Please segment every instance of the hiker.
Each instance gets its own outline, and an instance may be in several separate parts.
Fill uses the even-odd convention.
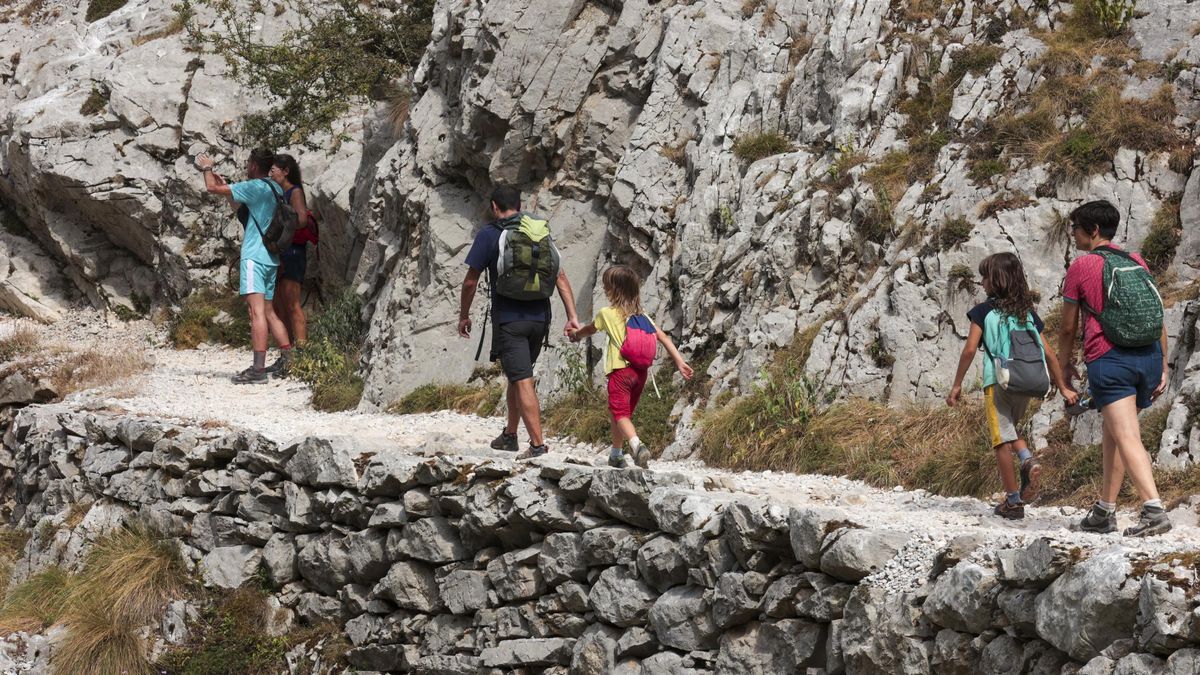
[[[1041,467],[1018,432],[1018,425],[1031,398],[1045,398],[1052,381],[1063,396],[1073,403],[1075,394],[1067,388],[1054,352],[1044,335],[1044,324],[1034,308],[1035,303],[1019,258],[1013,253],[1005,252],[988,256],[980,262],[978,269],[987,299],[973,307],[967,314],[970,324],[967,340],[961,354],[953,385],[946,399],[947,405],[954,406],[960,401],[962,382],[979,348],[984,349],[983,378],[985,413],[991,441],[1006,496],[994,508],[994,513],[1004,519],[1024,519],[1024,505],[1035,499],[1039,486]],[[1018,485],[1014,469],[1013,455],[1018,457],[1020,481]]]
[[[626,466],[626,458],[622,448],[627,440],[634,463],[639,467],[647,469],[652,452],[640,440],[631,419],[648,377],[648,370],[655,357],[658,343],[662,343],[681,375],[690,380],[694,372],[676,348],[670,337],[657,327],[644,312],[640,299],[640,281],[635,271],[626,265],[616,265],[606,270],[602,277],[603,289],[610,304],[598,311],[592,323],[570,333],[571,341],[578,341],[600,332],[606,333],[608,338],[605,353],[605,361],[612,444],[607,463],[618,468]]]
[[[490,444],[493,449],[515,452],[518,448],[517,428],[519,420],[523,420],[529,436],[529,447],[517,459],[529,459],[549,452],[541,430],[539,404],[532,370],[544,345],[548,346],[551,317],[550,297],[557,287],[567,316],[565,335],[579,328],[573,293],[545,221],[521,212],[521,195],[515,188],[503,185],[495,188],[490,198],[490,211],[493,219],[478,232],[466,258],[468,269],[461,290],[458,330],[460,337],[469,337],[472,326],[469,312],[482,272],[488,271],[492,333],[490,361],[499,360],[507,379],[507,421],[504,431]]]
[[[213,170],[214,161],[205,154],[198,155],[196,162],[203,172],[206,190],[210,193],[223,195],[240,204],[239,217],[245,227],[239,262],[239,293],[246,301],[250,318],[253,361],[251,366],[232,377],[234,384],[254,384],[267,382],[270,374],[286,369],[291,360],[291,345],[286,328],[276,315],[270,302],[274,295],[278,258],[270,253],[264,245],[262,233],[271,222],[283,190],[267,176],[273,164],[273,154],[264,150],[253,150],[245,166],[248,180],[230,184]],[[269,367],[265,364],[269,330],[279,347],[281,356]]]
[[[1116,530],[1115,506],[1124,477],[1127,472],[1142,504],[1138,522],[1124,531],[1124,535],[1142,537],[1164,533],[1172,528],[1155,485],[1150,457],[1141,440],[1138,411],[1149,407],[1168,387],[1167,336],[1163,322],[1163,304],[1144,260],[1137,253],[1126,253],[1111,242],[1119,227],[1120,214],[1109,201],[1091,201],[1073,210],[1068,218],[1076,249],[1087,252],[1070,263],[1064,282],[1060,351],[1064,356],[1062,377],[1070,388],[1077,374],[1072,357],[1081,309],[1083,313],[1083,351],[1092,408],[1098,409],[1102,417],[1103,474],[1100,497],[1080,524],[1081,531],[1108,533]]]
[[[284,189],[284,198],[299,215],[302,226],[296,230],[291,246],[280,255],[276,293],[271,305],[288,330],[291,343],[298,346],[302,345],[307,341],[306,318],[302,305],[302,287],[305,279],[307,263],[307,243],[312,242],[315,246],[317,229],[315,218],[307,206],[300,167],[293,156],[286,154],[276,154],[270,172],[270,177]]]

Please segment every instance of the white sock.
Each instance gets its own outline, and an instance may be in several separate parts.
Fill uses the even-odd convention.
[[[1110,513],[1114,512],[1116,507],[1116,503],[1110,503],[1102,501],[1097,501],[1097,505],[1098,505],[1104,510]]]
[[[610,455],[615,457],[623,455],[623,449],[620,447],[614,446],[610,448]]]
[[[636,452],[639,447],[640,447],[641,443],[639,438],[636,435],[629,440],[631,451]]]
[[[1160,498],[1146,501],[1143,505],[1143,508],[1151,507],[1160,509],[1164,509]]]

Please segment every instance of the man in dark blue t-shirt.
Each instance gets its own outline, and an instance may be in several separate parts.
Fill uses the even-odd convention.
[[[551,314],[550,299],[527,301],[517,300],[496,294],[494,289],[499,255],[499,239],[507,222],[521,217],[520,191],[508,186],[499,186],[491,194],[491,210],[494,220],[479,230],[466,258],[468,270],[462,286],[458,331],[461,337],[469,337],[472,325],[469,312],[482,272],[488,270],[493,330],[490,357],[491,361],[499,360],[508,380],[507,395],[507,423],[504,431],[492,442],[491,448],[516,452],[518,448],[517,433],[518,422],[523,419],[530,438],[530,448],[517,458],[528,458],[545,454],[548,450],[542,435],[539,404],[533,374],[534,365],[548,336]],[[565,273],[560,269],[556,284],[567,315],[565,331],[580,329],[572,290]]]

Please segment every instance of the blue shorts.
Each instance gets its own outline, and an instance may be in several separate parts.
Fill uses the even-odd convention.
[[[1163,358],[1160,342],[1145,347],[1131,348],[1113,347],[1101,357],[1087,364],[1088,384],[1096,409],[1101,409],[1106,405],[1131,396],[1136,396],[1137,409],[1149,408],[1152,403],[1151,395],[1161,381],[1163,370]]]
[[[280,274],[281,278],[297,282],[303,284],[306,273],[306,245],[300,244],[291,246],[280,255]]]
[[[277,266],[273,265],[265,265],[250,259],[244,259],[240,261],[239,276],[239,294],[243,296],[256,293],[263,294],[266,300],[272,300],[276,284]]]

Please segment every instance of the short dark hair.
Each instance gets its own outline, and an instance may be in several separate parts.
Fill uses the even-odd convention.
[[[250,152],[249,160],[264,176],[268,174],[274,163],[275,154],[271,151],[263,148],[256,148]]]
[[[1120,221],[1120,213],[1112,203],[1106,200],[1096,200],[1084,204],[1073,210],[1068,216],[1072,226],[1083,230],[1090,235],[1095,233],[1098,229],[1101,236],[1106,239],[1112,239],[1116,236]]]
[[[276,154],[273,158],[273,165],[282,170],[286,178],[294,185],[303,185],[301,170],[297,162],[294,157],[288,154]]]
[[[506,211],[519,210],[521,207],[521,196],[519,190],[509,185],[498,185],[494,189],[491,195],[491,202],[501,211]]]

